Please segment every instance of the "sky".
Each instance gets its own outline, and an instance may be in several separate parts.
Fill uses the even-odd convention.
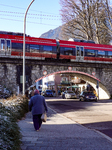
[[[61,0],[35,0],[29,8],[26,20],[26,34],[34,37],[38,37],[42,34],[50,30],[50,29],[54,29],[62,25],[61,17],[60,15],[60,11],[61,7],[59,1]],[[0,0],[0,31],[6,31],[23,33],[24,31],[24,16],[27,9],[32,0]]]
[[[35,0],[29,8],[26,20],[26,34],[34,37],[38,37],[42,34],[50,30],[50,29],[54,29],[62,25],[61,17],[60,14],[61,6],[59,2],[61,0]],[[17,32],[23,33],[24,31],[24,16],[27,9],[32,0],[0,0],[0,31],[4,31]],[[112,4],[112,0],[110,0],[111,5]]]

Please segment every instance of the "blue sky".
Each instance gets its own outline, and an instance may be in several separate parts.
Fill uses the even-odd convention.
[[[31,6],[29,10],[27,15],[26,28],[26,34],[36,37],[38,37],[42,34],[50,30],[50,29],[54,29],[58,27],[63,24],[62,23],[60,13],[61,5],[60,7],[59,1],[61,0],[35,0]],[[0,0],[0,30],[3,31],[22,32],[24,31],[24,15],[26,11],[27,7],[28,7],[32,0]],[[110,1],[112,5],[112,0],[110,0]]]
[[[38,37],[42,34],[50,30],[50,29],[54,29],[58,27],[63,24],[62,23],[60,13],[61,5],[60,7],[59,1],[61,0],[35,0],[31,6],[29,10],[27,15],[26,26],[26,34],[36,37]],[[27,7],[28,7],[32,0],[3,0],[5,1],[0,0],[0,30],[3,31],[24,32],[24,15],[26,11]]]

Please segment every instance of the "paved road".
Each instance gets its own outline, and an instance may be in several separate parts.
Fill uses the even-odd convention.
[[[79,102],[79,100],[73,99],[72,100],[68,99],[69,100],[63,99],[59,99],[61,98],[56,99],[46,98],[47,104],[53,109],[70,119],[77,122],[86,127],[90,129],[95,129],[102,132],[103,133],[107,135],[112,138],[112,100],[100,100],[97,102]]]
[[[43,123],[41,128],[39,132],[35,131],[33,125],[32,120],[32,116],[30,112],[26,114],[26,117],[22,120],[18,122],[18,124],[21,130],[22,138],[21,150],[112,150],[112,140],[105,136],[93,130],[87,128],[78,124],[70,119],[67,118],[60,114],[57,114],[56,112],[49,108],[48,114],[48,118],[46,123]]]

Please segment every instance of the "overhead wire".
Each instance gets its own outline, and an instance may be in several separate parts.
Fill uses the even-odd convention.
[[[5,6],[14,8],[21,9],[25,10],[26,8],[17,7],[8,5],[2,4],[0,4],[1,6]],[[56,15],[58,14],[47,12],[34,10],[32,9],[30,9],[30,11],[41,12],[39,13],[43,12],[41,13],[52,14]]]
[[[55,25],[52,24],[40,23],[35,22],[27,21],[27,23],[39,24],[46,25],[55,26],[59,26],[55,24]],[[18,20],[6,18],[0,18],[1,19],[5,20],[9,20],[13,21],[24,22],[22,20]]]
[[[47,20],[60,20],[60,19],[58,19],[58,18],[50,15],[43,15],[43,14],[28,14],[27,18],[40,19],[41,16],[41,19],[47,19]],[[12,17],[23,17],[23,16],[18,16],[18,15],[11,15],[11,14],[21,14],[24,15],[24,13],[19,13],[19,12],[0,11],[0,12],[2,12],[3,14],[0,14],[0,15],[3,15],[3,16],[12,16]],[[39,16],[39,17],[30,17],[34,15],[34,16]],[[4,12],[7,14],[4,14]],[[44,16],[44,18],[42,18]],[[48,16],[50,17],[48,18]],[[30,15],[32,15],[30,16]],[[8,13],[8,14],[7,13]],[[46,17],[46,18],[45,18]]]
[[[59,15],[57,15],[53,13],[44,12],[42,11],[32,10],[30,11],[40,12],[35,14],[33,13],[28,13],[27,19],[28,18],[37,19],[41,19],[41,21],[43,20],[61,20]],[[9,20],[13,21],[24,22],[21,20],[14,19],[15,16],[16,18],[19,17],[17,18],[22,17],[23,17],[24,13],[22,12],[16,12],[10,11],[0,10],[0,14],[1,12],[0,16],[3,15],[1,16],[6,16],[6,17],[5,19],[4,17],[0,17],[0,20],[1,19],[5,20]],[[42,22],[41,23],[29,21],[27,21],[27,23],[40,24],[45,25],[56,26],[60,26],[58,25],[54,24],[56,25],[43,23]],[[1,4],[0,5],[2,6],[15,8],[24,10],[25,8],[18,7],[12,6]],[[13,17],[13,19],[9,18],[11,19],[8,18],[7,17],[10,17],[8,16]],[[10,15],[12,14],[18,14],[16,15]],[[37,16],[39,17],[34,17]]]
[[[34,14],[28,13],[28,15],[41,16],[53,17],[57,18],[55,17],[59,18],[61,16],[57,15],[47,15],[49,14],[45,15],[47,14],[42,14],[42,12],[39,14]],[[20,14],[24,15],[24,13],[18,12],[5,11],[2,11],[0,10],[1,13],[7,13],[16,14]]]

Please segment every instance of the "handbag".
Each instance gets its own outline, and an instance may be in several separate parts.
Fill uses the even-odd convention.
[[[43,113],[41,117],[41,120],[44,122],[46,122],[47,118],[47,114],[45,113]]]

